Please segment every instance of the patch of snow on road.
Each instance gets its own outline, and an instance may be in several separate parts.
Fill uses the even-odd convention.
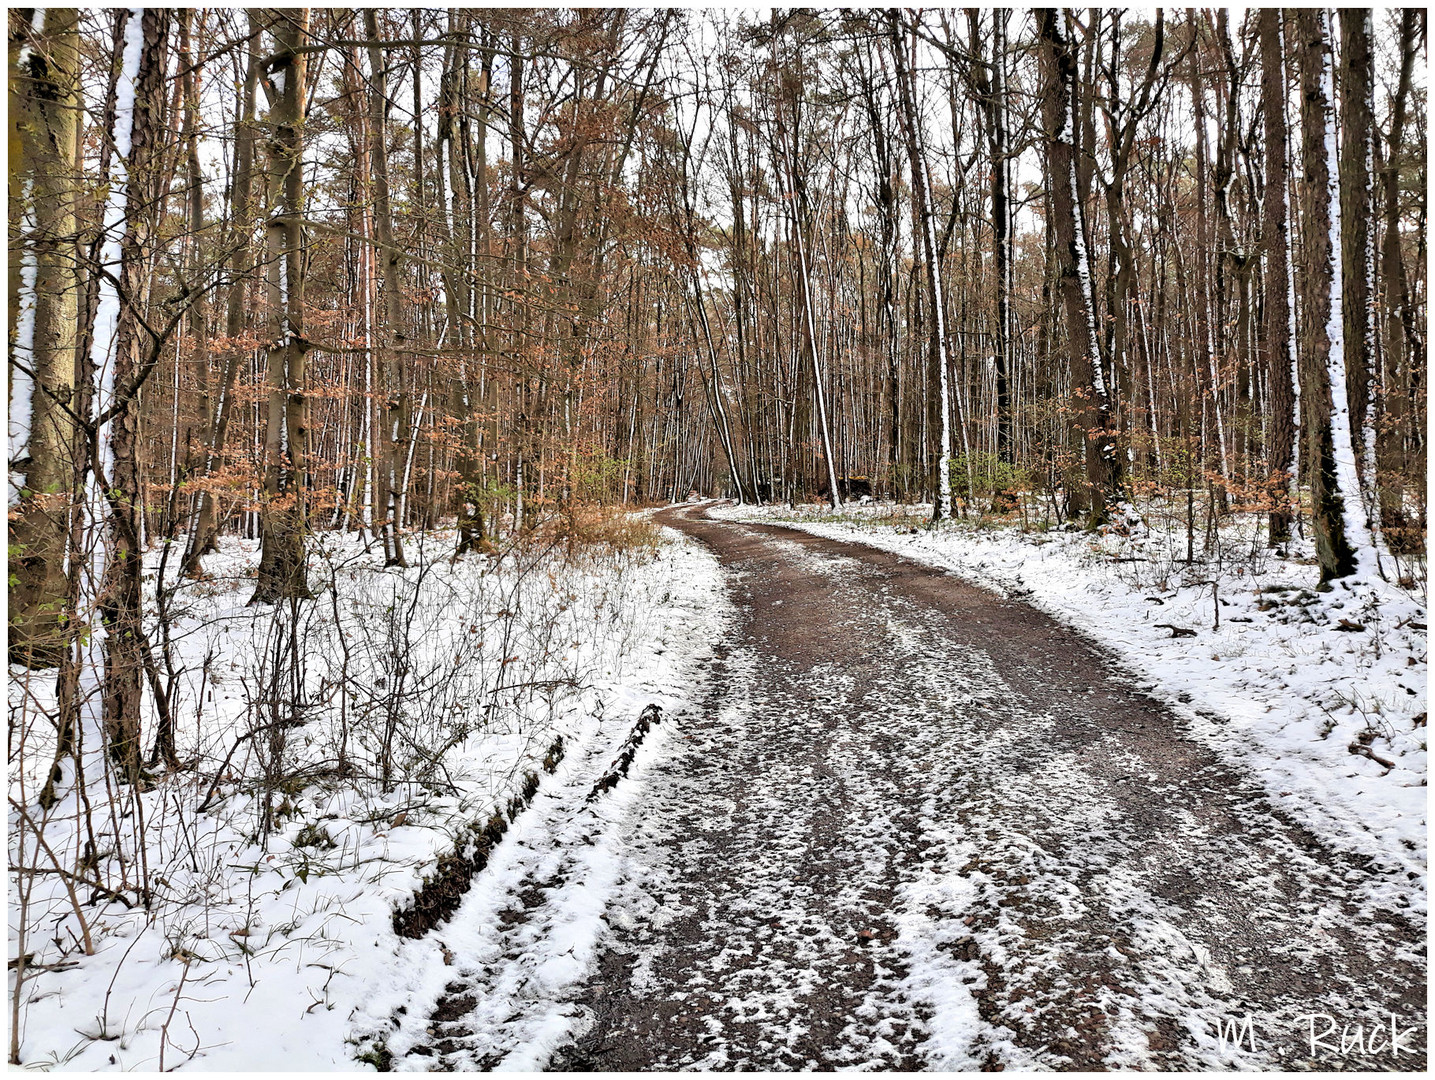
[[[979,528],[957,521],[934,531],[923,527],[928,509],[872,506],[844,510],[722,507],[716,517],[787,525],[827,538],[858,542],[954,573],[975,584],[1024,600],[1103,645],[1135,673],[1134,684],[1161,699],[1188,723],[1191,734],[1246,767],[1259,779],[1272,802],[1333,843],[1400,869],[1372,900],[1391,910],[1426,909],[1426,604],[1423,594],[1377,580],[1337,581],[1330,592],[1314,592],[1317,571],[1306,559],[1279,559],[1243,533],[1222,536],[1220,555],[1183,568],[1185,535],[1137,526],[1130,537],[1058,531],[1023,533],[1012,527]],[[1175,637],[1159,623],[1196,631],[1193,637]]]

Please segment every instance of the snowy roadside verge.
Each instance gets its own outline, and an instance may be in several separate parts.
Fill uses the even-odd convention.
[[[149,912],[112,902],[84,904],[96,955],[83,957],[74,943],[63,890],[51,876],[30,879],[30,914],[61,942],[26,941],[35,968],[23,988],[21,1060],[31,1067],[146,1069],[183,1064],[192,1069],[353,1069],[356,1043],[374,1015],[412,1000],[415,984],[405,979],[405,957],[428,943],[398,938],[392,922],[470,825],[521,792],[527,772],[540,772],[539,802],[589,761],[605,766],[647,703],[678,711],[695,692],[723,592],[715,558],[698,545],[667,529],[655,555],[628,566],[533,571],[522,587],[505,578],[485,594],[487,604],[534,614],[489,622],[504,632],[461,653],[476,674],[467,695],[496,670],[512,673],[514,701],[488,703],[504,721],[472,728],[429,782],[400,782],[387,792],[369,776],[293,789],[267,838],[254,835],[251,787],[227,780],[210,810],[194,812],[222,759],[253,713],[254,680],[245,667],[262,651],[269,615],[244,607],[254,545],[233,543],[216,559],[216,579],[190,590],[191,607],[177,622],[176,660],[194,677],[183,679],[180,754],[200,767],[166,780],[140,798],[156,902]],[[362,624],[383,615],[390,581],[400,597],[414,595],[420,646],[412,669],[439,664],[443,650],[466,637],[477,609],[455,607],[449,580],[477,575],[486,562],[472,559],[451,567],[435,553],[432,597],[402,592],[403,582],[422,582],[419,568],[375,579],[367,558],[346,550],[334,558],[340,627],[306,626],[308,649],[342,638],[354,683],[381,689],[395,677],[382,666],[386,627]],[[336,734],[327,707],[344,698],[327,668],[309,671],[315,719],[292,733],[299,761],[328,762]],[[483,705],[419,694],[411,724],[429,723],[446,739]],[[522,813],[496,850],[521,850],[551,824],[537,805]],[[51,750],[39,742],[23,762],[11,757],[11,791],[32,791]],[[43,687],[11,670],[11,715],[44,711]],[[12,821],[11,956],[17,955],[14,865],[36,865],[36,852],[18,847]],[[563,736],[566,754],[551,778],[539,767],[555,736]],[[362,699],[343,720],[352,755],[358,757],[358,710]],[[48,840],[66,862],[62,821],[57,816]]]
[[[1426,606],[1422,595],[1378,581],[1316,593],[1314,566],[1269,556],[1247,535],[1223,536],[1225,558],[1183,568],[1184,536],[1136,528],[1130,537],[1055,531],[1023,534],[1013,527],[977,527],[959,521],[934,531],[924,528],[927,508],[857,507],[834,514],[819,507],[788,509],[726,506],[713,512],[722,519],[786,525],[831,539],[861,543],[954,573],[974,584],[1021,599],[1096,641],[1134,673],[1136,686],[1167,704],[1185,720],[1192,735],[1258,777],[1272,802],[1327,841],[1398,871],[1386,877],[1384,903],[1424,911],[1426,904]],[[1174,638],[1171,626],[1195,632]]]
[[[572,1003],[575,988],[591,973],[607,931],[610,905],[629,877],[627,827],[644,801],[646,775],[697,706],[713,645],[723,637],[732,611],[715,557],[699,543],[665,527],[669,579],[678,586],[655,612],[655,630],[631,665],[631,676],[613,694],[614,707],[599,715],[589,739],[571,748],[474,883],[453,918],[422,940],[400,942],[392,959],[393,978],[354,1015],[362,1059],[396,1071],[469,1070],[533,1071],[545,1068],[556,1053],[585,1031],[592,1017]]]

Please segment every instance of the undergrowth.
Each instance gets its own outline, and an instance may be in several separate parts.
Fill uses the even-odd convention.
[[[575,506],[499,543],[491,553],[452,558],[455,536],[446,530],[408,537],[409,567],[383,567],[379,546],[351,534],[321,533],[309,537],[312,600],[246,607],[258,551],[251,542],[225,541],[203,580],[181,580],[161,550],[147,553],[148,633],[164,646],[146,697],[142,731],[154,732],[160,701],[174,718],[179,768],[156,766],[139,786],[114,773],[94,709],[88,711],[73,752],[60,752],[55,673],[12,668],[10,684],[10,838],[12,1019],[22,1035],[29,1004],[58,992],[55,980],[102,957],[103,981],[132,986],[134,965],[171,965],[173,994],[160,1009],[137,1009],[132,992],[97,990],[95,1020],[79,1026],[73,1048],[47,1048],[55,1060],[91,1060],[90,1047],[114,1043],[149,1063],[178,1064],[204,1051],[207,1036],[170,1023],[192,999],[237,976],[252,988],[301,955],[303,969],[331,967],[299,1008],[328,1007],[328,984],[342,964],[350,924],[365,904],[402,910],[443,859],[472,856],[461,839],[494,808],[528,801],[538,769],[555,767],[563,727],[598,680],[614,678],[643,625],[635,616],[635,582],[663,545],[658,528],[632,514]],[[62,774],[55,802],[42,808],[35,797],[57,758]]]

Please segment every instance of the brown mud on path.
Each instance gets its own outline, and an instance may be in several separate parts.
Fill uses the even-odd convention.
[[[744,1069],[1220,1068],[1419,1069],[1426,1063],[1424,916],[1402,909],[1390,866],[1332,850],[1270,806],[1245,776],[1184,735],[1181,722],[1083,638],[1031,608],[889,554],[773,526],[717,522],[692,506],[663,512],[658,518],[709,545],[727,570],[739,617],[708,682],[705,702],[644,772],[645,793],[627,823],[625,881],[605,916],[609,929],[596,969],[574,993],[575,1038],[550,1067],[585,1070]],[[1393,1015],[1401,1053],[1388,1046]]]

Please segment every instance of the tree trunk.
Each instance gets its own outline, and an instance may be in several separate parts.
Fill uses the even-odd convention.
[[[788,181],[787,193],[790,197],[790,217],[797,259],[797,272],[802,310],[803,339],[807,349],[813,383],[813,396],[829,491],[829,503],[834,508],[839,508],[843,503],[836,469],[819,348],[812,290],[811,259],[806,240],[806,202],[804,181],[797,168],[796,153],[796,133],[787,130],[782,115],[784,93],[780,94],[775,104],[777,119],[777,138]],[[795,87],[793,101],[794,119],[796,123]]]
[[[1044,61],[1044,104],[1047,127],[1047,169],[1052,198],[1052,214],[1058,260],[1060,288],[1064,298],[1071,364],[1077,433],[1085,449],[1085,468],[1089,502],[1088,527],[1093,528],[1107,520],[1110,504],[1116,499],[1121,481],[1121,467],[1108,392],[1102,368],[1090,286],[1091,267],[1079,214],[1075,135],[1076,57],[1061,25],[1061,15],[1054,9],[1039,9],[1037,16]]]
[[[441,261],[449,338],[460,353],[458,377],[453,380],[452,397],[462,434],[455,455],[459,483],[457,516],[458,534],[455,558],[472,551],[491,551],[483,512],[484,482],[479,407],[480,390],[497,388],[491,373],[485,380],[472,370],[474,347],[483,353],[485,365],[491,355],[486,285],[480,282],[479,327],[473,326],[469,280],[473,273],[473,250],[469,240],[476,222],[479,232],[479,255],[489,256],[487,130],[491,105],[492,31],[483,28],[482,67],[477,105],[478,130],[475,142],[477,176],[473,187],[479,203],[476,218],[464,159],[467,140],[461,119],[469,50],[463,46],[472,39],[467,13],[450,11],[449,34],[459,45],[446,47],[438,103],[435,169],[443,227],[445,258]]]
[[[940,439],[933,521],[950,519],[953,514],[950,469],[952,439],[950,425],[950,396],[944,300],[935,234],[935,214],[926,162],[921,118],[917,111],[907,55],[906,31],[901,11],[890,8],[887,13],[890,40],[896,71],[896,83],[907,144],[914,201],[927,285],[929,344],[931,360],[936,369],[939,389]]]
[[[1301,395],[1312,491],[1312,520],[1322,583],[1354,573],[1358,565],[1361,529],[1345,370],[1341,312],[1342,302],[1341,213],[1337,180],[1333,80],[1326,12],[1322,10],[1301,10],[1297,16],[1300,55],[1305,209],[1303,220],[1304,283],[1307,345]]]
[[[1273,545],[1287,543],[1290,535],[1296,417],[1294,382],[1296,366],[1294,312],[1289,258],[1288,183],[1286,166],[1288,138],[1285,119],[1284,39],[1281,10],[1268,8],[1258,14],[1262,65],[1262,102],[1265,138],[1265,182],[1262,226],[1265,262],[1265,335],[1269,396],[1268,408],[1269,430],[1267,445],[1268,495],[1272,507],[1269,517],[1269,542]]]
[[[16,26],[25,43],[11,54],[19,62],[10,79],[10,248],[9,525],[10,563],[8,652],[11,662],[47,666],[58,662],[67,648],[64,613],[67,584],[65,558],[79,434],[69,412],[75,377],[78,311],[73,238],[76,224],[72,194],[78,115],[79,42],[77,9],[35,9],[34,22],[26,26],[19,11],[11,11],[13,41]]]
[[[228,342],[217,398],[214,404],[204,471],[206,479],[222,464],[228,430],[234,410],[234,393],[240,368],[253,352],[242,340],[249,319],[246,302],[252,269],[250,262],[250,234],[253,211],[254,156],[257,88],[260,71],[262,26],[255,11],[248,12],[249,48],[240,117],[234,132],[234,177],[230,208],[230,243],[234,252],[229,262],[232,279],[226,302],[225,334]],[[201,557],[215,550],[219,527],[216,498],[208,486],[202,491],[199,513],[185,558],[183,572],[190,577],[202,574]]]
[[[364,12],[369,68],[371,162],[373,171],[373,207],[376,256],[382,263],[381,293],[384,305],[384,321],[380,349],[383,401],[383,430],[378,440],[380,449],[380,484],[383,497],[381,532],[386,566],[407,566],[401,542],[401,509],[404,499],[404,476],[409,440],[409,397],[402,351],[406,342],[403,330],[403,307],[399,281],[403,255],[394,240],[386,133],[387,95],[387,66],[379,38],[376,11],[367,7]]]
[[[1224,511],[1230,472],[1226,443],[1222,398],[1221,353],[1222,341],[1220,295],[1213,301],[1210,263],[1213,252],[1208,210],[1207,189],[1208,163],[1205,88],[1200,75],[1199,29],[1195,13],[1190,13],[1190,32],[1198,39],[1190,53],[1190,85],[1194,115],[1195,191],[1197,210],[1196,249],[1195,253],[1197,301],[1195,317],[1199,327],[1209,381],[1209,402],[1215,429],[1216,462],[1221,480],[1214,493],[1219,506]],[[1205,422],[1200,429],[1203,456],[1209,453]],[[1213,176],[1214,186],[1218,186],[1219,176]],[[1221,285],[1218,268],[1217,292]]]
[[[1371,15],[1369,9],[1346,9],[1341,12],[1341,118],[1343,137],[1339,158],[1339,185],[1342,269],[1342,315],[1349,423],[1359,497],[1364,516],[1363,531],[1369,536],[1379,569],[1380,521],[1375,498],[1375,417],[1378,387],[1375,381],[1375,274],[1373,162],[1374,117]]]
[[[1012,465],[1012,418],[1010,385],[1012,262],[1011,165],[1007,134],[1006,47],[1006,26],[1009,10],[993,9],[990,59],[983,58],[970,65],[973,84],[985,112],[990,163],[995,297],[995,318],[992,356],[994,371],[996,416],[995,447],[997,461],[1002,465]],[[1000,482],[994,492],[992,511],[1005,512],[1015,508],[1015,491]],[[979,21],[975,11],[969,11],[970,38],[974,57],[982,57]]]
[[[275,89],[270,113],[269,174],[271,209],[267,231],[269,316],[266,373],[268,397],[265,438],[265,473],[261,511],[261,560],[255,592],[249,603],[271,603],[280,599],[313,597],[307,586],[305,557],[307,413],[304,358],[311,345],[303,335],[302,184],[302,129],[306,90],[306,54],[297,50],[308,44],[309,9],[274,9],[270,14],[270,31],[276,47],[268,75]]]
[[[106,259],[106,271],[119,277],[113,306],[100,304],[94,356],[102,387],[94,402],[97,415],[114,412],[107,438],[101,436],[93,466],[106,500],[111,539],[98,611],[104,626],[103,724],[109,752],[124,778],[135,783],[140,775],[140,732],[146,647],[143,625],[141,515],[143,503],[139,475],[139,417],[135,399],[141,375],[140,309],[147,257],[158,206],[156,143],[161,128],[170,15],[168,9],[144,9],[140,15],[129,14],[125,19],[114,128],[116,175],[111,184],[124,187],[124,214],[117,266]],[[106,213],[106,230],[119,226]],[[113,329],[104,323],[115,310]]]
[[[1417,31],[1420,11],[1406,8],[1401,12],[1400,39],[1400,67],[1396,92],[1391,107],[1390,132],[1381,179],[1383,192],[1383,240],[1381,252],[1381,288],[1384,312],[1384,421],[1376,433],[1377,482],[1382,530],[1392,551],[1409,555],[1423,550],[1422,530],[1413,526],[1405,509],[1405,477],[1408,463],[1405,442],[1411,411],[1407,388],[1412,365],[1415,361],[1413,335],[1406,333],[1410,314],[1410,298],[1400,234],[1400,170],[1404,157],[1404,133],[1419,36]]]
[[[895,147],[889,133],[888,109],[879,104],[870,63],[862,67],[862,91],[876,158],[874,201],[879,219],[880,240],[879,291],[885,366],[885,388],[888,434],[888,469],[890,489],[900,501],[907,498],[907,479],[903,459],[900,382],[900,321],[897,302],[898,230]]]

